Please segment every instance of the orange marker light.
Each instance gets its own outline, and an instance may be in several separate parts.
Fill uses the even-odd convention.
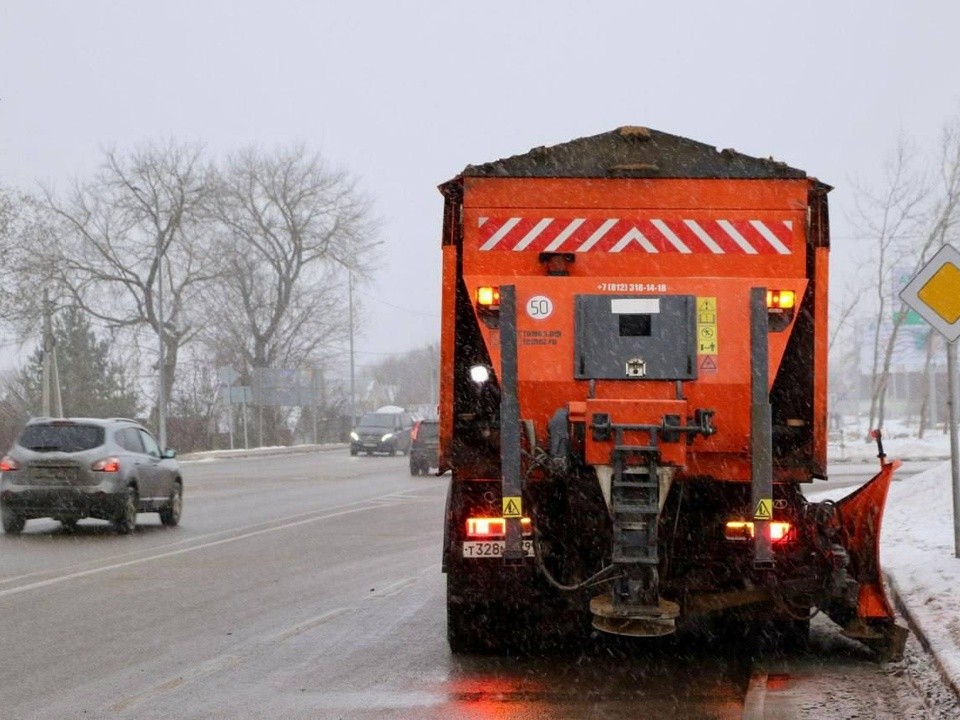
[[[792,290],[767,290],[767,305],[768,309],[776,309],[785,310],[795,308],[796,293]]]
[[[489,309],[498,308],[500,303],[500,295],[498,287],[482,286],[477,289],[477,301],[478,305]]]

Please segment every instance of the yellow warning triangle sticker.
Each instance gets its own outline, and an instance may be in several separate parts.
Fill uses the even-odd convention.
[[[521,517],[522,513],[522,504],[521,497],[515,496],[508,497],[504,497],[502,505],[503,511],[503,517],[507,518],[516,517]]]
[[[772,499],[768,498],[763,498],[758,501],[755,512],[754,518],[758,520],[772,520]]]

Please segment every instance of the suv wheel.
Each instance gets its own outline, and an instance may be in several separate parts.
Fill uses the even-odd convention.
[[[19,534],[24,528],[26,520],[7,507],[0,507],[0,519],[4,532],[8,534]]]
[[[180,484],[176,483],[169,499],[168,504],[160,508],[159,513],[161,522],[164,526],[173,527],[179,524],[182,511],[182,488]]]
[[[118,533],[123,535],[132,533],[136,529],[138,506],[138,497],[136,489],[132,486],[127,489],[119,514],[113,521],[114,527]]]

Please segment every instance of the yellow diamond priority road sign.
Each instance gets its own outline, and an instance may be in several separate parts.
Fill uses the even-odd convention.
[[[954,342],[960,335],[960,251],[947,244],[925,265],[900,293],[900,298],[949,341]]]

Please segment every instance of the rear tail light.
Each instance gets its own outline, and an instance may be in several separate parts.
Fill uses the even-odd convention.
[[[745,541],[754,538],[754,523],[750,521],[728,521],[725,526],[725,536],[727,540],[738,541]],[[790,540],[792,528],[791,523],[782,521],[771,521],[769,524],[771,541],[774,543],[786,542]]]
[[[472,517],[467,519],[466,524],[467,537],[488,539],[493,538],[501,538],[505,536],[506,520],[501,517]],[[521,518],[521,531],[523,535],[532,535],[532,521],[528,516]]]
[[[91,465],[91,470],[99,472],[106,472],[111,473],[118,472],[120,468],[120,462],[118,457],[108,457],[97,461]]]
[[[416,440],[420,427],[420,422],[417,422],[413,427],[412,431],[411,432],[411,441],[412,441]]]
[[[0,472],[4,472],[13,471],[19,470],[20,464],[15,460],[9,456],[4,456],[0,462]]]

